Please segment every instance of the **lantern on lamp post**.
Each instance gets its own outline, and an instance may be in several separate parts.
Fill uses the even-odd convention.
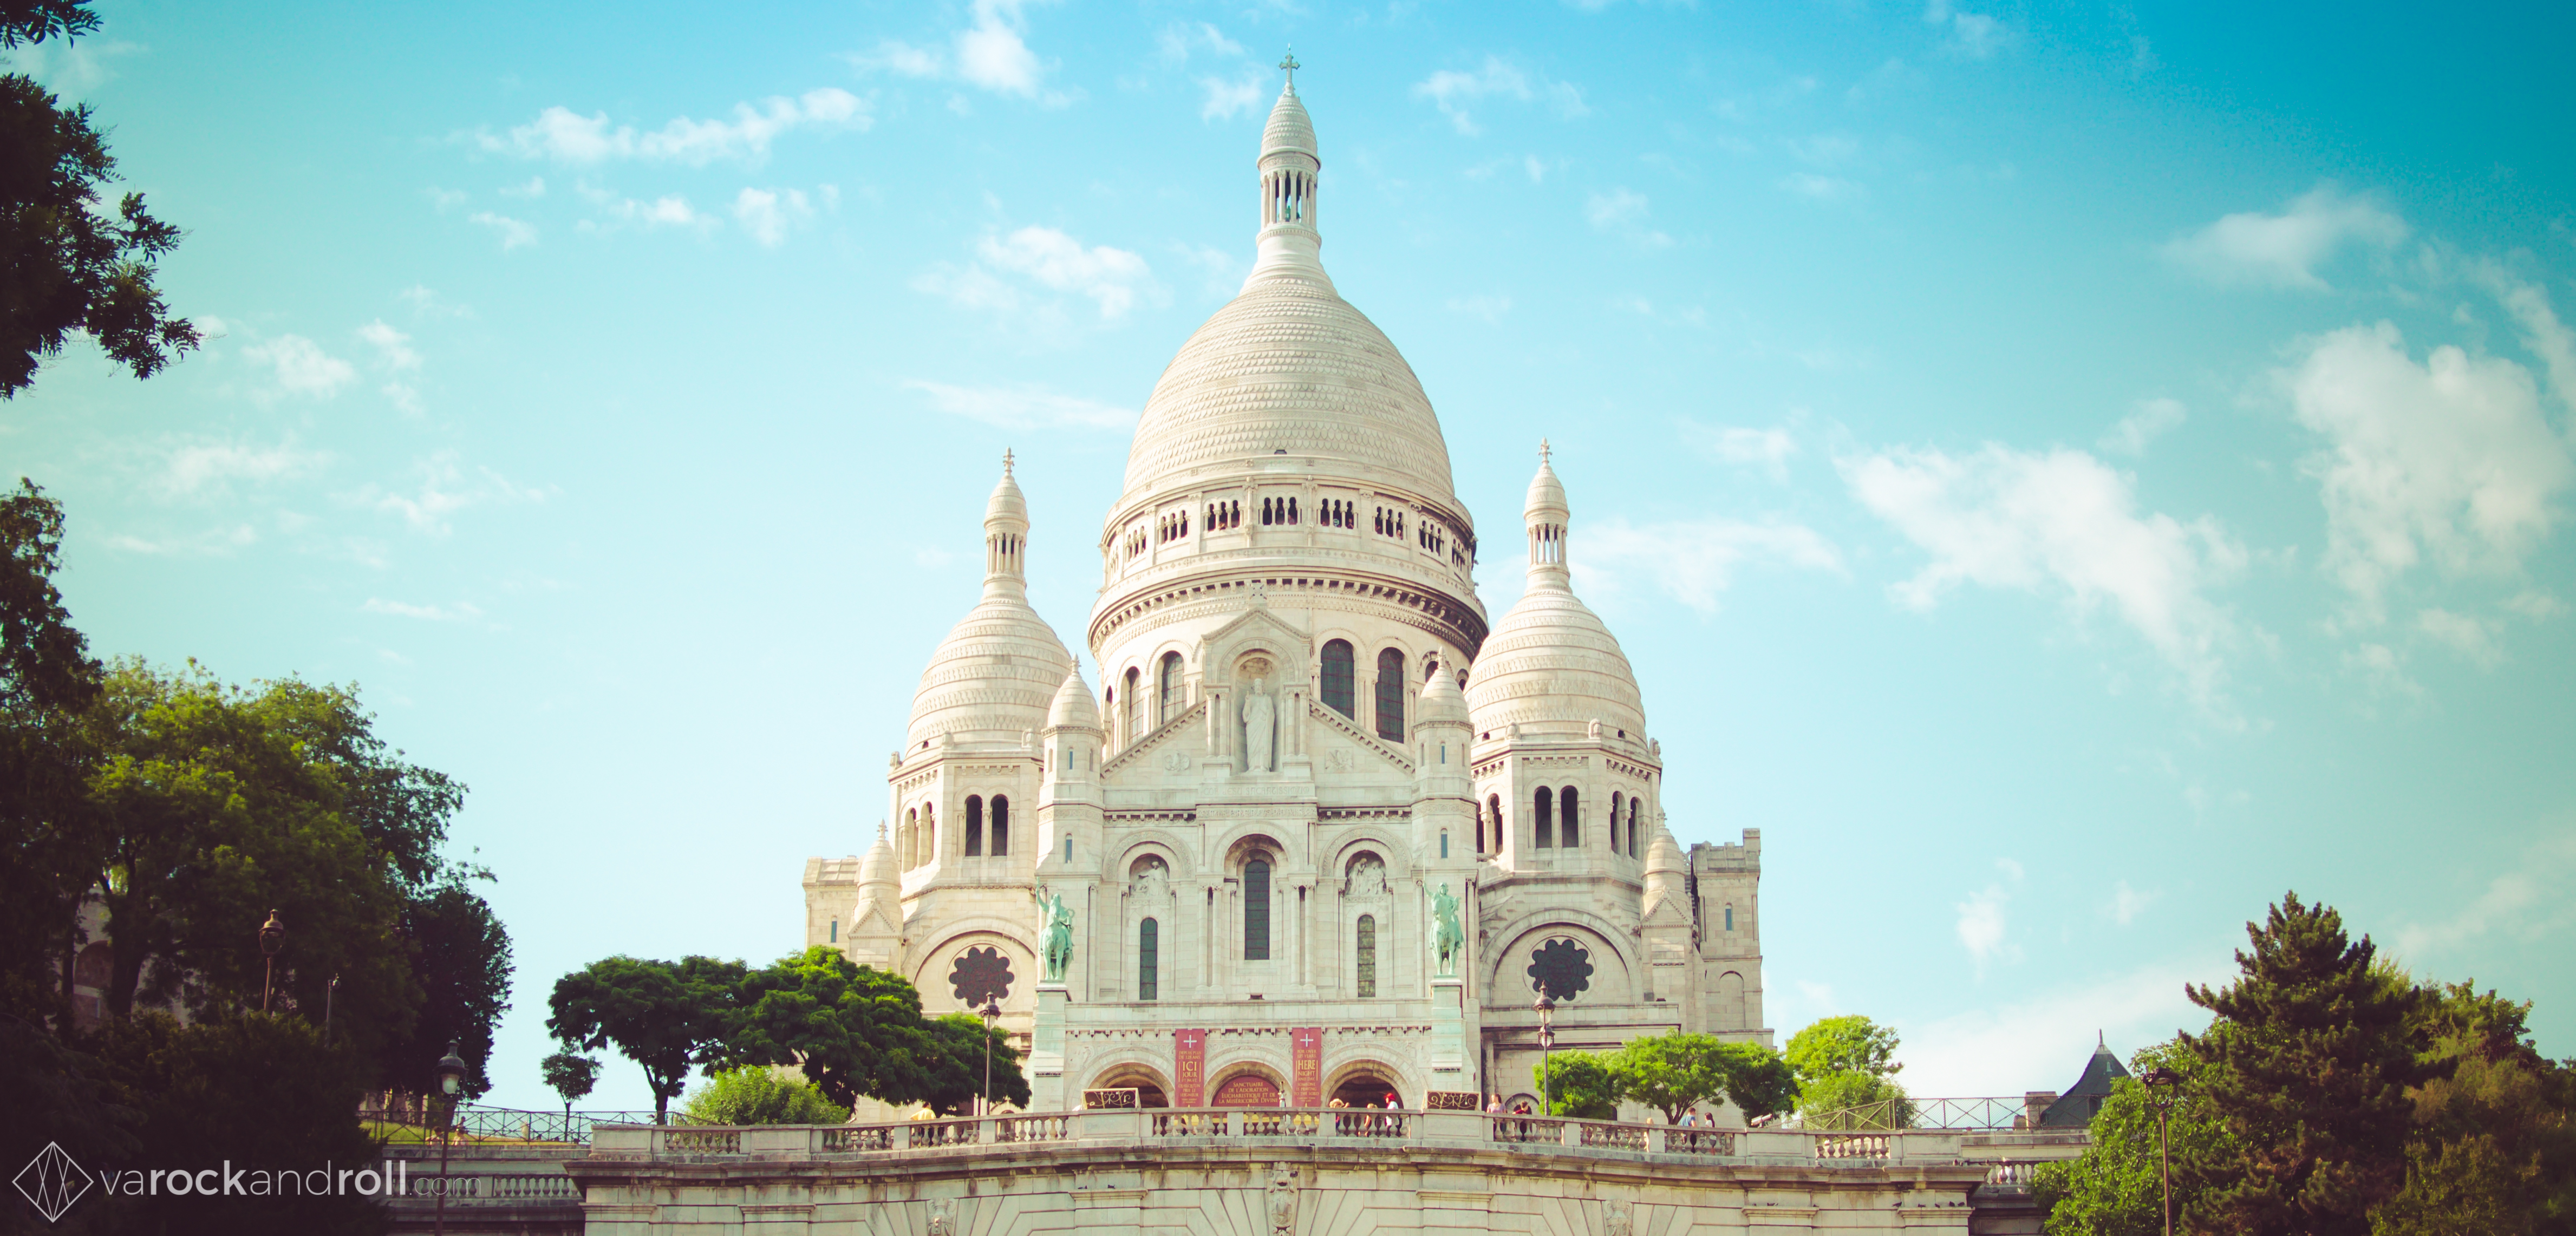
[[[272,998],[275,958],[282,948],[285,930],[277,910],[272,909],[270,916],[257,933],[258,943],[264,958],[264,969],[262,1013],[269,1013]]]
[[[994,1024],[1001,1014],[997,1001],[989,1001],[979,1012],[984,1028],[984,1079],[982,1099],[983,1114],[989,1115],[991,1111],[992,1039]]]
[[[2167,1112],[2177,1099],[2182,1077],[2173,1070],[2160,1066],[2147,1069],[2138,1076],[2157,1115],[2160,1175],[2162,1187],[2163,1223],[2165,1236],[2173,1236],[2173,1223],[2169,1151],[2167,1137]]]
[[[1539,1020],[1538,1040],[1542,1048],[1542,1114],[1553,1116],[1553,1079],[1551,1054],[1555,1036],[1552,1027],[1552,1015],[1556,1005],[1543,989],[1532,1006]]]
[[[436,1064],[440,1088],[448,1101],[440,1132],[442,1152],[434,1224],[435,1236],[444,1236],[443,1211],[449,1183],[449,1154],[461,1086],[467,1071],[467,1065],[458,1054],[456,1041],[451,1041],[447,1053]]]

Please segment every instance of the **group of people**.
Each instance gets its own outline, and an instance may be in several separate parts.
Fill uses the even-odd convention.
[[[1485,1110],[1490,1115],[1505,1115],[1527,1117],[1539,1115],[1529,1098],[1523,1097],[1513,1102],[1507,1111],[1503,1097],[1498,1092],[1490,1094]],[[1689,1128],[1707,1127],[1714,1128],[1717,1124],[1717,1113],[1711,1112],[1704,1117],[1696,1109],[1686,1112],[1676,1127]],[[1531,1135],[1530,1121],[1523,1120],[1518,1123],[1517,1135],[1525,1140]]]
[[[1360,1115],[1355,1113],[1336,1115],[1336,1133],[1347,1136],[1403,1136],[1403,1118],[1396,1115]],[[1391,1113],[1403,1110],[1399,1094],[1390,1090],[1386,1096],[1382,1111]],[[1331,1109],[1352,1109],[1354,1105],[1337,1096],[1326,1104]],[[1356,1106],[1361,1110],[1375,1110],[1377,1105],[1363,1103]]]

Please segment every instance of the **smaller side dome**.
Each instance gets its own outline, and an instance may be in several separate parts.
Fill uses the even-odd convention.
[[[1455,671],[1445,664],[1435,662],[1433,670],[1418,696],[1416,726],[1447,725],[1463,728],[1470,725],[1470,711],[1465,694],[1458,685]]]
[[[1029,509],[1025,496],[1013,477],[1013,454],[1006,450],[1004,458],[1004,472],[990,498],[985,519],[988,530],[998,525],[1013,531],[1025,532],[1029,525]]]
[[[895,856],[889,842],[885,823],[881,821],[876,839],[861,861],[859,883],[863,890],[877,885],[899,885],[899,879],[895,869]]]
[[[1684,872],[1679,850],[1668,829],[1659,823],[1645,853],[1644,870],[1650,876],[1680,877]]]
[[[1529,486],[1525,501],[1525,521],[1533,524],[1545,523],[1564,524],[1570,516],[1566,493],[1550,462],[1551,448],[1546,439],[1542,439],[1540,450],[1541,463]]]
[[[1291,80],[1274,106],[1264,130],[1260,154],[1266,156],[1276,153],[1300,153],[1319,160],[1318,144],[1310,116],[1297,95]]]
[[[1047,723],[1048,729],[1075,729],[1097,732],[1100,728],[1100,718],[1098,710],[1081,675],[1077,662],[1060,687],[1051,705]]]

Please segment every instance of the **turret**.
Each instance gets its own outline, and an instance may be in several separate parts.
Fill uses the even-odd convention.
[[[1418,698],[1411,736],[1416,785],[1413,812],[1422,863],[1468,866],[1473,863],[1477,819],[1469,761],[1471,731],[1468,705],[1457,680],[1458,671],[1444,663],[1434,662]]]
[[[876,840],[859,863],[859,897],[842,943],[843,952],[856,963],[889,970],[900,970],[901,927],[903,919],[898,863],[884,823],[880,822]]]
[[[1101,813],[1097,776],[1104,742],[1100,716],[1076,663],[1055,695],[1041,741],[1046,766],[1039,797],[1040,838],[1046,848],[1039,858],[1040,875],[1065,873],[1069,862],[1086,862],[1097,857],[1080,853],[1085,842],[1096,845]],[[1068,853],[1067,842],[1074,842],[1075,849]]]
[[[1292,54],[1279,65],[1286,74],[1285,84],[1264,129],[1259,163],[1261,207],[1257,260],[1246,285],[1284,269],[1329,284],[1320,264],[1320,237],[1316,216],[1320,161],[1313,124],[1294,87],[1294,71],[1298,66]]]

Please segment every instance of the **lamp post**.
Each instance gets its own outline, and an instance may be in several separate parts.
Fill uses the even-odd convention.
[[[2181,1077],[2170,1068],[2156,1067],[2145,1070],[2138,1078],[2146,1088],[2149,1100],[2157,1115],[2164,1236],[2173,1236],[2173,1222],[2169,1152],[2167,1138],[2167,1111],[2177,1098]]]
[[[444,1236],[444,1203],[449,1184],[448,1166],[458,1095],[468,1066],[457,1053],[457,1043],[452,1040],[447,1053],[436,1064],[441,1091],[449,1098],[446,1114],[441,1127],[441,1158],[438,1193],[436,1198],[434,1224],[436,1236]]]
[[[270,916],[258,931],[259,946],[264,957],[264,971],[262,1013],[269,1012],[273,989],[274,959],[282,947],[285,930],[276,909],[272,909]]]
[[[1552,1092],[1553,1082],[1551,1053],[1555,1036],[1552,1027],[1552,1019],[1555,1003],[1543,990],[1532,1006],[1539,1019],[1538,1039],[1542,1049],[1542,1115],[1553,1116]]]
[[[982,1100],[984,1114],[989,1115],[991,1111],[991,1042],[993,1025],[1001,1014],[997,1001],[989,1001],[978,1013],[984,1024],[984,1080]]]
[[[337,988],[341,977],[335,972],[330,977],[326,986],[325,1048],[330,1047],[332,1036],[332,1018]]]

